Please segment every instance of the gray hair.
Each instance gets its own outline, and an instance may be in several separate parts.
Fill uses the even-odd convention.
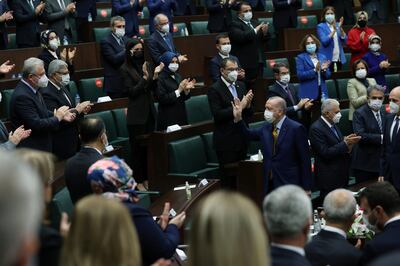
[[[50,62],[48,69],[48,76],[52,76],[54,73],[58,72],[62,69],[64,68],[68,68],[68,67],[67,63],[62,60],[58,60],[58,59]]]
[[[276,189],[266,196],[263,203],[263,212],[268,231],[272,236],[283,237],[291,237],[300,233],[311,220],[312,208],[310,199],[302,188],[294,185],[286,185]]]
[[[113,27],[115,23],[115,22],[120,21],[126,22],[125,21],[125,19],[121,16],[115,16],[111,18],[110,22],[110,26]]]
[[[168,18],[165,14],[161,13],[160,13],[155,16],[153,22],[154,20],[154,25],[159,25],[161,17],[163,17],[163,16]]]
[[[24,62],[22,70],[22,76],[23,78],[27,78],[30,74],[36,74],[37,70],[37,67],[40,66],[44,67],[44,64],[42,60],[38,58],[32,57],[27,59]]]
[[[41,219],[44,205],[42,186],[39,178],[36,172],[31,169],[28,165],[17,158],[15,154],[11,153],[7,153],[0,151],[0,233],[1,237],[0,246],[0,266],[4,266],[13,265],[18,258],[18,253],[26,240],[36,237]]]
[[[330,192],[325,198],[323,204],[324,209],[325,217],[328,222],[342,223],[346,223],[352,220],[352,218],[355,213],[357,204],[355,199],[352,193],[345,189],[337,189]]]
[[[373,92],[371,91],[377,90],[375,91],[382,92],[384,94],[386,90],[386,88],[378,84],[374,84],[376,85],[372,85],[368,86],[367,91],[367,96],[371,96],[369,95]]]
[[[321,109],[321,113],[323,114],[327,112],[332,111],[333,107],[336,106],[340,106],[339,102],[335,99],[331,99],[329,98],[323,101],[322,100]]]
[[[281,97],[277,96],[273,96],[268,99],[268,101],[270,100],[277,101],[277,103],[280,109],[286,113],[287,109],[287,105],[285,100]]]

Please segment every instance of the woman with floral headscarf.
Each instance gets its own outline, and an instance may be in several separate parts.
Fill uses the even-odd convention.
[[[110,158],[106,158],[98,161],[89,168],[87,177],[92,189],[95,194],[101,194],[105,197],[121,201],[128,208],[138,233],[143,262],[144,265],[149,265],[157,260],[161,258],[170,258],[174,253],[179,243],[180,237],[179,228],[182,226],[185,219],[185,212],[181,213],[169,221],[168,220],[169,212],[170,208],[168,203],[165,204],[163,214],[161,215],[159,225],[154,221],[151,213],[147,210],[137,205],[138,198],[135,189],[136,183],[132,176],[132,171],[124,161],[115,156]]]

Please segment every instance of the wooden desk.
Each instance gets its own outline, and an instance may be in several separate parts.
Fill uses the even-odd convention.
[[[237,190],[247,196],[251,199],[261,208],[262,206],[263,200],[265,196],[265,182],[263,174],[263,161],[249,161],[240,161],[238,165],[237,174]]]

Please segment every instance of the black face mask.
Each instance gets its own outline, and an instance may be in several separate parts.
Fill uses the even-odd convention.
[[[360,20],[357,22],[360,27],[363,28],[367,25],[367,21],[365,20]]]
[[[134,51],[132,57],[136,59],[142,59],[144,56],[144,52],[142,51]]]

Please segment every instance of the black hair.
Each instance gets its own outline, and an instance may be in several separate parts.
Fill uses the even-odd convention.
[[[378,205],[382,207],[386,214],[390,216],[400,211],[400,197],[398,193],[394,187],[388,182],[377,182],[365,188],[360,194],[360,199],[364,198],[367,200],[371,210],[378,206]]]
[[[104,133],[105,129],[105,125],[103,121],[100,117],[94,116],[96,117],[85,118],[80,122],[79,126],[79,130],[80,138],[83,143],[90,143],[95,141]]]

